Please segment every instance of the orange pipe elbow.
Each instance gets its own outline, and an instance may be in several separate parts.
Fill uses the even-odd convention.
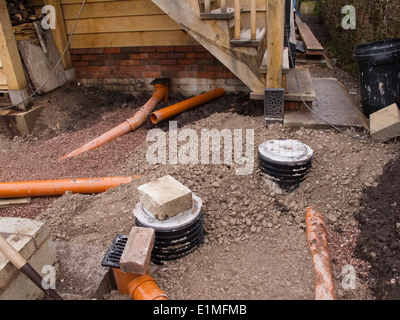
[[[113,268],[114,276],[118,291],[121,294],[129,294],[133,300],[167,300],[166,294],[160,289],[154,279],[150,275],[146,274],[141,274],[125,273],[119,269]]]
[[[160,110],[151,113],[150,118],[153,124],[155,124],[173,117],[186,111],[205,103],[216,99],[222,96],[227,92],[222,88],[217,88],[217,89],[210,91],[178,103]]]
[[[121,184],[126,184],[141,176],[129,176],[125,177],[113,177],[93,178],[71,179],[52,180],[9,182],[0,182],[0,198],[11,198],[30,197],[53,196],[63,195],[66,192],[89,194],[94,193],[100,193],[117,186]]]
[[[333,278],[331,270],[331,264],[325,224],[321,213],[314,211],[310,206],[307,210],[305,222],[306,222],[306,230],[308,246],[312,254],[313,266],[316,273],[315,300],[335,300],[334,291]]]
[[[92,140],[79,148],[60,158],[57,160],[60,161],[72,157],[91,150],[99,147],[118,137],[133,131],[142,125],[147,119],[158,103],[161,101],[167,102],[169,92],[168,88],[169,80],[164,79],[162,83],[153,83],[155,90],[150,99],[137,111],[133,117],[128,119],[121,124],[117,126],[98,137]]]

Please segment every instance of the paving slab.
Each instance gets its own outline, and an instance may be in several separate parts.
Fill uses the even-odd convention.
[[[87,244],[65,241],[55,241],[60,265],[60,274],[56,285],[56,289],[63,298],[67,300],[71,299],[71,296],[75,300],[103,299],[104,294],[108,293],[115,287],[111,274],[110,269],[101,266],[101,262],[107,250],[100,247]]]
[[[300,127],[322,129],[331,128],[331,126],[321,119],[326,120],[338,127],[368,128],[368,124],[366,119],[361,112],[358,110],[349,94],[336,78],[313,78],[312,81],[316,95],[316,100],[312,104],[313,113],[303,106],[298,110],[285,110],[284,119],[284,127]]]

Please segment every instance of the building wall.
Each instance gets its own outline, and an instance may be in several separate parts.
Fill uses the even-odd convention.
[[[189,96],[211,90],[217,87],[222,87],[229,92],[236,92],[241,91],[248,92],[249,90],[241,81],[204,48],[199,45],[182,45],[180,46],[151,46],[88,48],[71,49],[71,58],[77,79],[82,85],[91,86],[100,86],[109,90],[118,90],[137,95],[153,92],[153,86],[149,83],[155,78],[171,78],[170,90],[171,94],[180,93],[185,96]]]

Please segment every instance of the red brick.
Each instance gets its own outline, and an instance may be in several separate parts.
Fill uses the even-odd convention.
[[[163,65],[172,65],[177,64],[177,60],[175,59],[162,59],[158,61],[158,64]]]
[[[138,51],[138,47],[125,47],[121,48],[121,53],[137,53]]]
[[[204,58],[205,54],[204,52],[186,52],[185,54],[186,58],[196,58],[194,59]]]
[[[121,60],[123,61],[119,61],[119,64],[123,66],[138,66],[140,64],[139,60]]]
[[[100,66],[102,67],[98,67],[98,71],[104,73],[113,73],[117,71],[117,67],[115,66]]]
[[[219,78],[235,78],[236,76],[232,73],[228,71],[229,72],[216,72],[216,77]]]
[[[176,52],[192,52],[194,49],[192,45],[188,45],[186,46],[176,46],[175,49]]]
[[[207,72],[201,71],[199,72],[198,73],[198,78],[204,78],[215,79],[216,77],[216,73],[214,72]]]
[[[96,78],[105,78],[108,76],[104,73],[100,72],[96,73],[93,73],[93,77]]]
[[[87,68],[86,66],[84,70],[87,72],[90,72],[95,73],[99,72],[99,67],[93,66],[88,66]]]
[[[104,49],[104,53],[108,54],[109,53],[119,53],[121,52],[121,48],[119,47],[109,47]]]
[[[81,60],[81,55],[77,55],[73,54],[75,55],[71,55],[71,59],[72,61],[76,61]]]
[[[108,53],[110,54],[106,54],[98,55],[97,58],[99,60],[114,60],[115,58],[118,54],[114,54]]]
[[[89,48],[88,50],[88,54],[100,54],[104,53],[104,48]]]
[[[158,52],[174,52],[175,48],[174,46],[158,46],[157,49]]]
[[[82,60],[96,60],[97,58],[97,56],[95,55],[83,55],[82,58]]]
[[[89,66],[104,66],[105,64],[105,60],[89,60],[88,63],[89,61]]]
[[[166,57],[166,53],[156,52],[152,53],[148,53],[148,58],[151,59],[165,59]]]
[[[224,71],[226,70],[224,66],[222,65],[204,65],[204,71],[213,72],[219,72]]]
[[[95,77],[93,75],[93,73],[80,72],[76,72],[76,77],[79,79],[91,78]]]
[[[135,70],[126,74],[131,78],[143,78],[143,73],[139,71]]]
[[[156,78],[160,77],[160,72],[143,72],[143,77],[146,78]]]
[[[155,231],[151,228],[133,227],[129,234],[128,239],[120,259],[120,266],[122,271],[129,273],[145,274],[148,270],[148,268],[155,239]]]
[[[156,47],[154,46],[141,46],[143,47],[139,47],[138,52],[143,52],[147,53],[154,52],[156,51]]]
[[[118,72],[128,72],[132,71],[133,67],[131,66],[118,66],[117,69]]]
[[[197,64],[202,65],[213,65],[215,61],[213,60],[215,59],[207,59],[203,58],[205,59],[197,59],[196,62]]]
[[[174,53],[168,53],[166,54],[166,58],[171,59],[181,59],[185,58],[185,53],[181,52],[176,52]]]
[[[133,59],[148,59],[148,54],[146,53],[133,53],[135,54],[130,54],[130,58]]]
[[[203,46],[199,45],[195,45],[193,49],[194,51],[199,52],[208,52]]]
[[[73,68],[74,67],[84,67],[89,65],[89,61],[72,61]]]
[[[178,72],[183,71],[187,68],[186,67],[185,65],[164,65],[162,66],[161,67],[161,71],[172,72]]]
[[[71,55],[76,54],[87,54],[88,50],[87,48],[83,48],[79,49],[71,49],[70,52]]]
[[[193,64],[197,61],[194,59],[178,59],[177,62],[178,60],[178,64],[185,65],[189,64]]]

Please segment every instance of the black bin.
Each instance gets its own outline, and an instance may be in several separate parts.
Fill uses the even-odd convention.
[[[371,113],[375,112],[396,102],[400,107],[400,39],[392,39],[390,40],[384,40],[362,45],[355,48],[354,57],[357,62],[359,69],[361,85],[361,94],[363,112],[368,118]]]

